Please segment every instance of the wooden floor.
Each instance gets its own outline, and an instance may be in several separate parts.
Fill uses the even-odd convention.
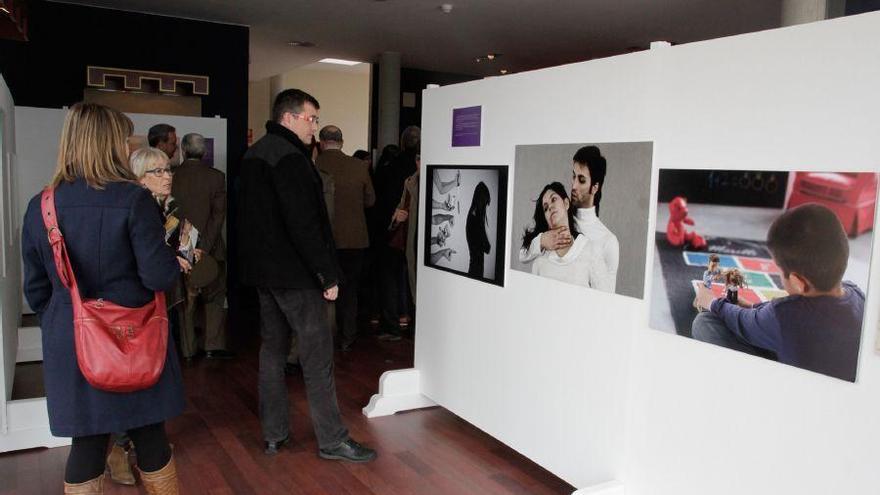
[[[411,367],[413,363],[413,345],[411,339],[393,343],[380,342],[370,335],[360,339],[351,353],[337,353],[336,375],[339,405],[353,438],[378,450],[379,458],[370,464],[352,464],[321,460],[316,455],[317,444],[311,427],[301,376],[290,377],[292,444],[272,458],[263,454],[257,407],[258,338],[254,328],[236,337],[240,357],[227,362],[199,360],[183,367],[188,402],[186,412],[168,423],[168,432],[175,449],[183,494],[372,494],[381,495],[426,494],[570,494],[574,488],[441,407],[401,413],[388,417],[368,419],[360,412],[378,388],[378,377],[387,370]],[[61,494],[64,467],[69,448],[40,449],[0,455],[0,494]],[[107,484],[105,494],[144,494],[143,488]]]

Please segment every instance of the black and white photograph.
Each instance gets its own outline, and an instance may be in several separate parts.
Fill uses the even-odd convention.
[[[627,143],[524,145],[516,146],[515,179],[513,202],[513,232],[510,244],[512,269],[606,292],[643,299],[653,143],[649,142]]]
[[[482,166],[428,165],[427,170],[427,180],[426,190],[430,193],[425,199],[425,230],[424,234],[425,266],[455,273],[500,286],[504,285],[504,263],[507,187],[507,166]]]

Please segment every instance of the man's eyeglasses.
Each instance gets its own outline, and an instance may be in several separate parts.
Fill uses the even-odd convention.
[[[155,169],[146,170],[144,174],[149,174],[155,177],[161,177],[163,174],[172,177],[175,173],[169,168],[153,168]]]
[[[319,117],[316,115],[309,116],[305,116],[302,114],[291,113],[292,116],[296,119],[305,120],[309,122],[314,124],[319,125]]]

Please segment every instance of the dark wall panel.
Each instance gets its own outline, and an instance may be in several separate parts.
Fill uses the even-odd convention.
[[[56,108],[67,106],[82,100],[86,81],[86,66],[91,65],[205,75],[210,77],[210,95],[203,98],[203,117],[218,115],[228,120],[229,169],[234,169],[246,146],[249,29],[245,27],[33,0],[29,5],[29,42],[0,41],[0,68],[17,105]]]
[[[228,189],[233,192],[242,156],[246,149],[248,85],[249,28],[247,27],[33,0],[29,4],[29,42],[0,41],[0,71],[9,86],[16,105],[55,108],[71,105],[82,100],[86,83],[86,67],[90,65],[203,75],[210,77],[210,95],[202,97],[202,114],[206,117],[220,116],[228,120]],[[230,285],[235,285],[235,241],[234,222],[236,207],[234,194],[230,194],[228,212],[229,265]],[[236,306],[236,291],[230,291],[230,307]],[[178,129],[179,136],[185,134],[187,129]]]

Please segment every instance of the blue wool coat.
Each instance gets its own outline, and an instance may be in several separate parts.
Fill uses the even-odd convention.
[[[79,370],[75,353],[70,292],[62,286],[56,272],[53,255],[48,242],[38,193],[29,203],[24,220],[22,236],[22,254],[24,262],[24,292],[30,306],[38,315],[42,331],[44,377],[52,435],[63,437],[82,436],[122,431],[163,421],[181,413],[185,407],[180,369],[170,332],[165,366],[159,382],[148,389],[127,393],[106,392],[91,387]],[[71,183],[63,183],[56,189],[55,200],[58,220],[83,299],[102,298],[127,307],[139,307],[153,299],[153,292],[170,290],[179,276],[179,266],[172,251],[164,242],[164,230],[158,205],[147,190],[135,183],[110,183],[102,190],[90,188],[82,179]]]

